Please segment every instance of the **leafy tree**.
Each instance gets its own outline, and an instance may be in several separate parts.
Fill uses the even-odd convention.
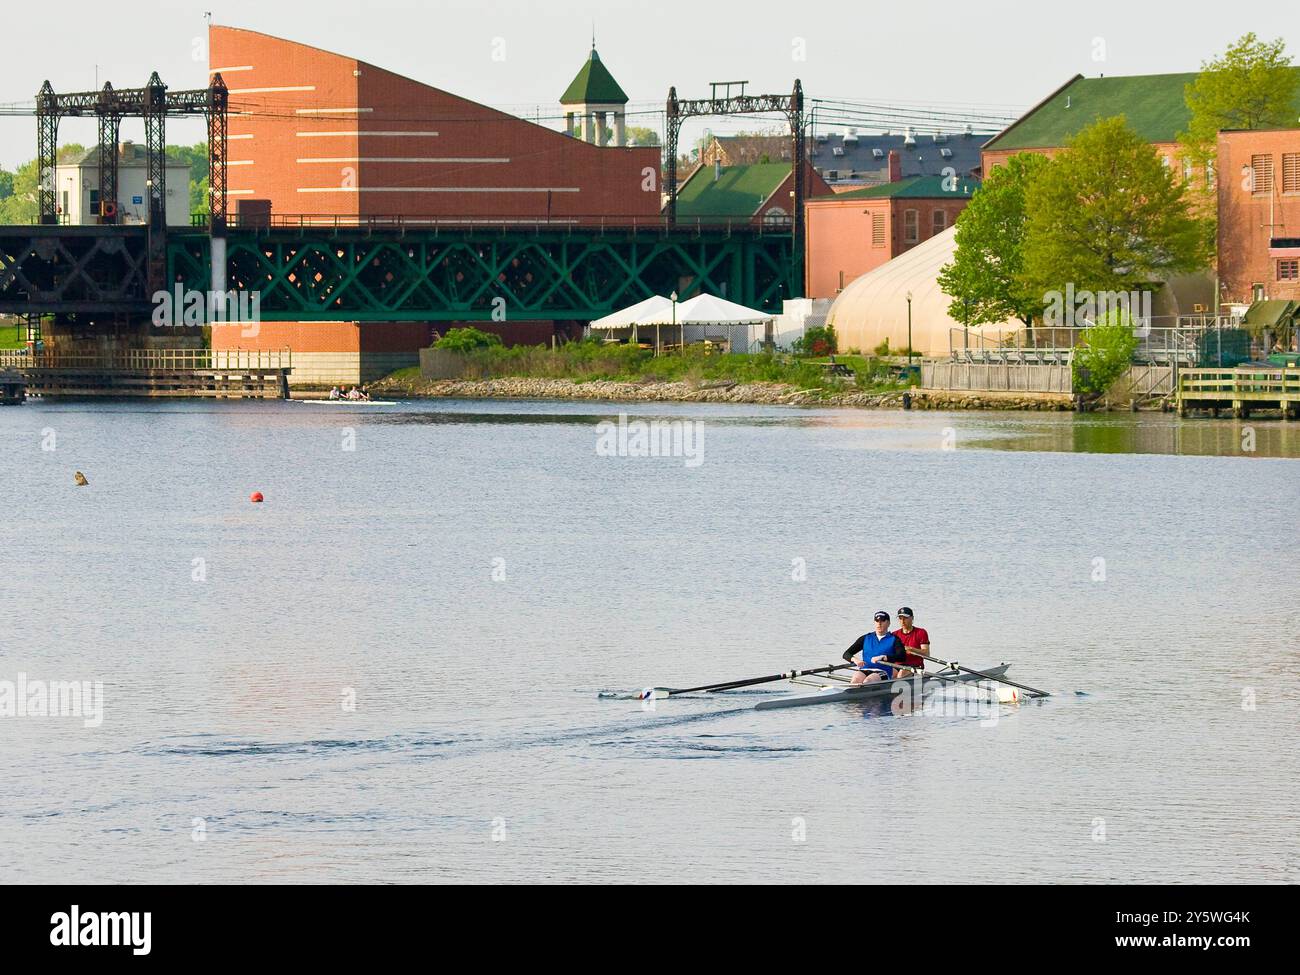
[[[1122,115],[1101,120],[1079,132],[1026,189],[1026,218],[1021,279],[1022,293],[1038,295],[1041,308],[1049,292],[1063,292],[1071,282],[1077,290],[1131,292],[1173,275],[1204,269],[1209,259],[1203,221],[1191,214],[1186,186],[1157,155],[1155,149],[1132,130]]]
[[[628,126],[625,133],[628,146],[660,146],[660,138],[655,130],[647,127],[635,126]]]
[[[1291,59],[1281,38],[1271,42],[1259,41],[1254,33],[1247,33],[1230,46],[1221,57],[1204,62],[1196,79],[1185,87],[1185,100],[1190,113],[1188,130],[1179,134],[1183,159],[1208,177],[1196,182],[1193,198],[1198,214],[1204,218],[1208,245],[1211,250],[1216,246],[1217,198],[1213,183],[1208,175],[1217,163],[1217,135],[1221,130],[1290,127],[1295,121],[1297,92],[1300,87],[1300,72],[1291,67]]]
[[[169,159],[183,163],[191,167],[188,184],[189,208],[191,213],[208,211],[209,207],[208,191],[209,183],[209,170],[208,145],[204,140],[189,146],[172,145],[166,146],[166,154]]]
[[[1134,333],[1133,322],[1128,314],[1118,310],[1113,310],[1098,323],[1083,330],[1082,340],[1072,359],[1073,389],[1087,396],[1095,397],[1104,394],[1129,368],[1139,341]]]
[[[795,355],[822,356],[834,354],[837,350],[837,337],[833,325],[827,325],[807,329],[802,337],[793,341],[791,347]]]
[[[938,280],[943,291],[953,299],[948,314],[967,326],[1002,322],[1013,317],[1029,324],[1042,307],[1041,298],[1024,292],[1021,278],[1026,220],[1026,190],[1050,163],[1047,157],[1034,153],[1022,153],[1010,158],[1006,164],[993,170],[957,220],[955,234],[956,248],[953,261],[941,269]]]
[[[1300,86],[1300,72],[1291,67],[1291,59],[1281,38],[1268,42],[1260,41],[1253,32],[1244,35],[1229,47],[1221,57],[1204,62],[1200,73],[1185,89],[1185,100],[1191,115],[1187,131],[1179,135],[1187,159],[1202,167],[1214,157],[1220,130],[1289,127],[1295,123],[1297,90]]]
[[[19,166],[13,175],[11,192],[0,199],[0,224],[29,224],[36,221],[38,214],[37,185],[37,161],[33,159]]]
[[[494,346],[503,345],[500,337],[491,333],[487,333],[472,327],[451,329],[433,344],[433,348],[462,353],[469,353]]]
[[[14,182],[15,174],[11,171],[0,168],[0,201],[13,195],[14,190]]]

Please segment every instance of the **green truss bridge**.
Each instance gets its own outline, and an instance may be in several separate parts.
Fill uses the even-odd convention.
[[[778,313],[783,299],[802,296],[802,255],[795,253],[789,228],[762,228],[745,221],[667,225],[656,221],[607,226],[423,224],[397,219],[366,219],[348,224],[279,217],[267,226],[230,226],[225,235],[225,289],[258,294],[263,321],[415,321],[564,320],[589,321],[654,294],[709,292],[760,309]],[[151,314],[156,290],[209,291],[213,240],[205,227],[167,229],[162,248],[146,226],[32,226],[0,226],[0,313],[75,315],[77,320]]]

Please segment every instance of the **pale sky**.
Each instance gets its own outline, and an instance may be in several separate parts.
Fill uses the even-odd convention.
[[[67,0],[51,9],[12,6],[6,10],[0,104],[27,104],[47,77],[58,91],[90,90],[107,79],[120,87],[141,87],[153,69],[173,88],[197,88],[206,83],[205,12],[211,10],[214,22],[258,30],[352,56],[457,94],[525,116],[558,112],[558,98],[587,55],[594,21],[598,51],[637,109],[659,111],[672,84],[681,97],[707,97],[709,81],[746,79],[752,92],[786,92],[800,76],[808,97],[1018,112],[1043,98],[1075,73],[1120,75],[1191,71],[1249,29],[1267,39],[1290,34],[1300,55],[1300,14],[1293,0],[1261,0],[1244,6],[1199,0],[1176,3],[1100,0],[1088,3],[917,2],[796,4],[774,0],[725,0],[664,4],[638,0],[437,0],[314,0],[310,3],[130,0],[121,5],[131,12],[104,18],[102,3]],[[33,117],[0,117],[0,165],[11,167],[36,155]],[[60,142],[93,142],[94,121],[64,120]],[[169,123],[168,142],[193,142],[203,137],[201,125]],[[715,120],[714,130],[769,127],[776,122]],[[142,122],[123,122],[123,138],[143,139]],[[660,125],[657,115],[629,118],[629,124]]]

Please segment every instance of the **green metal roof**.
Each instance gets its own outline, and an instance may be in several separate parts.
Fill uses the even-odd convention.
[[[1150,143],[1173,143],[1188,126],[1190,115],[1185,98],[1185,87],[1196,79],[1197,72],[1137,76],[1088,78],[1078,75],[985,145],[985,149],[1012,150],[1062,147],[1076,133],[1101,118],[1124,115],[1130,127]],[[1300,116],[1300,90],[1299,86],[1294,104]]]
[[[626,104],[628,100],[627,96],[601,61],[594,45],[588,59],[560,98],[561,104],[604,103]]]
[[[1284,323],[1294,315],[1298,307],[1296,302],[1282,299],[1273,299],[1256,301],[1251,305],[1243,319],[1243,324],[1271,328]]]
[[[701,165],[678,190],[677,211],[679,216],[695,217],[716,216],[751,217],[791,173],[790,163],[758,163],[722,167],[718,180],[714,181],[714,166]]]
[[[934,199],[969,199],[980,186],[980,180],[972,177],[960,178],[952,189],[945,189],[946,176],[913,176],[895,182],[882,184],[820,198],[825,199],[917,198]]]

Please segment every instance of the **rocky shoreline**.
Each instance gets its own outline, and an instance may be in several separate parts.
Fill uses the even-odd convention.
[[[604,380],[581,382],[565,379],[516,377],[475,380],[413,380],[388,377],[368,386],[372,396],[390,398],[543,399],[642,402],[744,403],[767,405],[878,408],[904,409],[904,391],[898,390],[877,393],[823,388],[807,390],[784,384],[719,381],[696,384],[685,382],[619,382]],[[912,390],[910,406],[915,409],[948,410],[1070,410],[1073,406],[1067,398],[965,391]]]

